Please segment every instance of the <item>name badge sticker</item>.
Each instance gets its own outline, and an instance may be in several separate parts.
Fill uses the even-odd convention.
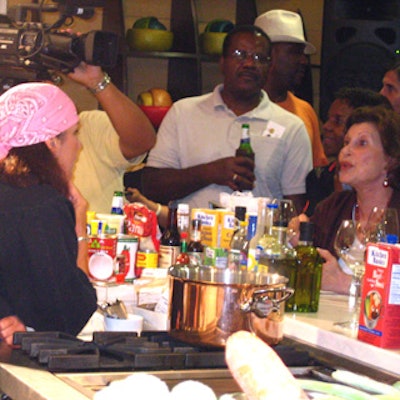
[[[281,138],[286,128],[283,126],[273,121],[268,121],[268,122],[265,129],[262,134],[262,136],[267,137]]]

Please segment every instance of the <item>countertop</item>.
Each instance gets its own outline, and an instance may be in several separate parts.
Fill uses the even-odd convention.
[[[308,345],[346,358],[350,361],[356,361],[374,369],[386,371],[395,377],[400,376],[400,350],[385,350],[333,331],[333,321],[346,319],[347,313],[347,297],[328,294],[322,294],[318,313],[301,313],[286,314],[283,325],[285,337],[304,343]],[[8,394],[13,400],[40,399],[54,400],[69,399],[86,399],[90,398],[71,387],[51,373],[24,367],[0,363],[0,390]]]
[[[317,313],[286,313],[283,326],[284,336],[297,340],[347,358],[351,360],[355,360],[368,366],[386,371],[390,373],[399,375],[400,381],[400,350],[389,350],[377,347],[337,332],[333,324],[348,319],[347,296],[325,293],[321,295],[319,309]]]

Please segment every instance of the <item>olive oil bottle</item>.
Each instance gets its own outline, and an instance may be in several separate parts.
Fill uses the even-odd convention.
[[[321,285],[322,269],[322,259],[313,244],[314,224],[310,222],[300,222],[300,233],[299,242],[296,248],[296,274],[294,286],[294,295],[288,303],[289,311],[300,312],[317,312],[318,310]]]

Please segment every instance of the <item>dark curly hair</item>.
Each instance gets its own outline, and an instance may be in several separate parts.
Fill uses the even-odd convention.
[[[346,123],[346,133],[352,125],[365,122],[371,123],[375,125],[378,131],[383,148],[385,154],[391,158],[394,162],[389,166],[387,176],[389,184],[392,188],[400,189],[400,115],[395,112],[395,111],[384,106],[377,106],[373,107],[372,106],[356,108],[349,117]]]
[[[390,65],[387,65],[386,68],[386,73],[390,71],[396,72],[397,78],[400,82],[400,59],[397,57],[392,60],[391,61]]]
[[[392,108],[391,104],[388,99],[384,96],[370,89],[357,87],[343,87],[336,92],[334,98],[342,100],[346,102],[353,109],[364,106],[379,106],[381,105],[387,108]]]
[[[4,159],[0,160],[0,181],[12,185],[20,187],[27,187],[39,184],[47,184],[53,187],[64,196],[68,197],[69,190],[67,177],[56,158],[44,142],[27,146],[12,148]],[[62,140],[62,133],[57,137]]]

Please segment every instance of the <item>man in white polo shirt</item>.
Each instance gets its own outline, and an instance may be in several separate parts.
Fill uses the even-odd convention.
[[[311,145],[303,122],[295,115],[286,111],[269,100],[267,93],[263,89],[269,64],[270,44],[268,36],[258,27],[252,25],[239,26],[228,33],[223,46],[223,54],[220,61],[221,70],[224,76],[224,82],[216,87],[213,92],[202,96],[188,98],[175,102],[163,121],[158,132],[156,145],[150,152],[146,167],[143,169],[142,184],[143,194],[152,200],[166,204],[171,200],[181,200],[193,207],[208,207],[209,202],[219,203],[221,192],[233,192],[243,186],[257,197],[286,198],[292,199],[300,211],[305,199],[305,177],[312,168]],[[250,124],[250,141],[255,154],[255,164],[246,157],[235,157],[235,151],[239,145],[242,123]]]

